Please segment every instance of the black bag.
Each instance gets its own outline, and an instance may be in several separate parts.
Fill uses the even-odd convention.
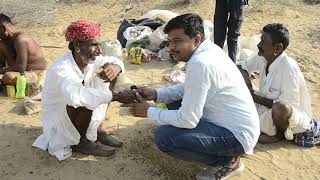
[[[118,29],[117,34],[117,38],[120,42],[122,47],[124,48],[126,45],[127,40],[124,38],[123,34],[128,27],[139,26],[147,26],[151,28],[152,30],[156,30],[156,29],[161,26],[166,22],[159,18],[153,19],[146,18],[138,20],[132,19],[127,19],[125,18],[121,23]]]

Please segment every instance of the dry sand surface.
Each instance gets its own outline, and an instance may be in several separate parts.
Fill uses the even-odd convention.
[[[40,114],[27,116],[24,114],[21,101],[13,100],[1,95],[0,104],[0,179],[28,179],[37,180],[48,179],[52,180],[65,179],[138,179],[194,179],[194,174],[203,169],[204,165],[174,159],[159,151],[153,142],[154,138],[153,134],[156,127],[148,123],[146,119],[132,117],[126,108],[119,107],[120,103],[112,103],[103,127],[124,141],[124,147],[118,150],[114,156],[107,158],[81,155],[76,153],[70,158],[62,162],[57,161],[56,158],[41,150],[32,148],[31,143],[42,133]],[[300,66],[306,77],[312,101],[314,115],[320,116],[319,94],[320,90],[319,64],[320,46],[320,5],[309,5],[297,0],[264,1],[260,4],[252,0],[251,6],[247,7],[245,11],[245,18],[242,29],[242,35],[249,35],[257,34],[265,24],[273,22],[281,22],[289,28],[291,35],[291,43],[287,52],[299,62]],[[115,39],[118,26],[123,17],[122,10],[127,1],[121,0],[119,2],[106,0],[93,3],[87,2],[73,5],[69,4],[60,7],[52,13],[47,25],[34,23],[28,26],[21,21],[16,24],[19,30],[27,32],[43,46],[55,46],[63,48],[43,48],[46,58],[52,63],[67,50],[67,45],[62,34],[70,22],[82,18],[101,23],[104,31],[103,39]],[[287,142],[282,142],[271,145],[257,144],[254,155],[242,158],[246,168],[244,173],[231,179],[320,179],[320,147],[308,148],[301,148]],[[145,84],[153,86],[166,85],[161,77],[165,71],[173,67],[172,63],[154,61],[148,64],[140,65],[132,65],[126,62],[127,73],[135,84]],[[146,12],[152,9],[168,9],[179,13],[194,12],[209,20],[213,18],[214,0],[202,0],[191,6],[183,6],[172,3],[168,0],[150,1],[140,0],[140,9]],[[125,16],[135,18],[140,17],[136,5],[132,10],[128,11]]]

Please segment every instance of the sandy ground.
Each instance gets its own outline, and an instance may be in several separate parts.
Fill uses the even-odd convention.
[[[53,180],[64,179],[143,179],[194,179],[194,174],[206,166],[200,164],[178,160],[161,153],[153,143],[155,126],[148,123],[146,119],[132,117],[126,108],[119,107],[120,103],[112,103],[103,127],[124,141],[124,147],[118,150],[114,156],[106,158],[74,154],[72,158],[60,162],[46,152],[30,147],[33,142],[42,132],[40,114],[26,116],[21,101],[10,99],[1,94],[0,101],[0,179],[27,179],[38,180],[47,179]],[[320,16],[319,5],[308,5],[298,0],[282,0],[278,1],[270,1],[260,4],[252,2],[251,6],[246,8],[242,34],[247,35],[257,34],[265,24],[273,22],[280,22],[288,26],[291,36],[291,43],[288,50],[288,54],[297,59],[306,77],[312,101],[314,115],[320,116],[319,94],[320,90],[319,64],[320,42],[320,21],[316,18]],[[304,148],[298,147],[288,142],[282,142],[271,145],[265,145],[257,144],[254,155],[241,158],[246,166],[244,173],[231,179],[320,179],[320,147]],[[104,31],[103,39],[116,39],[116,31],[123,16],[120,14],[126,1],[122,0],[116,3],[107,1],[96,3],[85,3],[69,5],[54,12],[52,22],[46,25],[38,25],[30,27],[16,25],[19,29],[28,33],[32,36],[43,46],[57,46],[63,48],[43,48],[46,58],[52,63],[67,50],[67,45],[62,34],[70,22],[82,18],[101,23]],[[168,84],[160,78],[164,72],[174,65],[167,62],[154,61],[140,66],[126,63],[127,74],[134,83],[158,86]],[[141,0],[140,8],[146,12],[152,9],[166,9],[181,13],[186,12],[196,12],[206,19],[212,19],[214,5],[213,1],[200,0],[197,4],[190,6],[181,6],[162,0],[155,2]],[[126,14],[127,17],[139,17],[139,12],[135,8]]]

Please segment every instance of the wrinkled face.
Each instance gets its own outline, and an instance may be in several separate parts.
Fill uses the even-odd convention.
[[[257,46],[259,50],[258,55],[261,56],[262,56],[267,60],[271,59],[276,51],[276,46],[277,45],[273,44],[270,34],[263,32],[261,36],[261,40]]]
[[[173,56],[175,60],[187,62],[192,55],[198,45],[194,37],[192,39],[187,35],[185,33],[183,29],[173,29],[175,30],[171,30],[168,34],[168,40],[170,52]]]
[[[87,41],[79,42],[79,46],[78,47],[80,50],[79,54],[83,64],[90,64],[94,62],[96,58],[97,55],[98,57],[101,53],[101,48],[100,43],[98,38],[95,38]]]

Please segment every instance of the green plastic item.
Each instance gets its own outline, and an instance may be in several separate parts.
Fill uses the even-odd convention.
[[[16,98],[20,99],[25,98],[26,84],[27,84],[25,75],[22,72],[18,77],[17,75],[16,88]]]
[[[157,109],[158,108],[167,110],[167,107],[165,103],[159,103],[157,104],[156,105]]]

